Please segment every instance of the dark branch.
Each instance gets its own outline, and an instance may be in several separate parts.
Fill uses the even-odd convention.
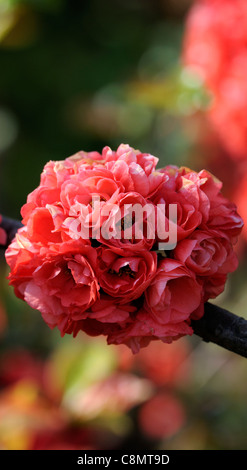
[[[191,322],[195,334],[202,338],[205,342],[212,342],[228,350],[244,357],[247,357],[247,320],[244,319],[222,308],[213,304],[207,302],[205,305],[205,312],[203,317],[199,320]],[[6,232],[7,236],[7,244],[2,248],[6,249],[9,244],[14,237],[19,227],[22,227],[22,222],[2,216],[2,221],[0,225]]]
[[[0,224],[0,227],[4,229],[6,233],[7,237],[6,245],[2,247],[5,249],[6,249],[14,237],[18,229],[22,227],[23,226],[21,222],[20,221],[2,216],[2,220]]]
[[[205,342],[212,342],[224,348],[244,357],[247,357],[247,321],[243,318],[236,315],[218,306],[207,302],[205,305],[205,312],[203,317],[199,320],[193,322],[192,326],[195,334],[201,337]]]

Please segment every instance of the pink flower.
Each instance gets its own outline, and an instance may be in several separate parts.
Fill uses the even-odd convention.
[[[38,207],[30,213],[26,226],[26,230],[33,244],[46,245],[50,243],[58,243],[62,242],[63,237],[61,236],[63,235],[60,230],[61,225],[64,219],[64,215],[58,208],[56,212],[44,207]]]
[[[75,175],[78,175],[79,171],[91,170],[95,167],[103,168],[103,164],[101,163],[102,157],[98,152],[92,152],[88,153],[84,152],[79,152],[62,161],[49,161],[45,166],[41,175],[40,184],[35,190],[28,195],[26,204],[22,207],[21,212],[24,225],[27,221],[31,212],[37,207],[46,207],[46,204],[53,205],[57,204],[61,207],[60,198],[61,188],[63,184]]]
[[[114,332],[125,331],[128,324],[132,322],[132,315],[136,313],[137,309],[132,303],[120,304],[118,303],[118,299],[114,299],[104,293],[97,302],[95,302],[90,309],[88,309],[85,315],[85,318],[81,320],[69,321],[65,321],[58,326],[62,335],[71,334],[76,337],[80,331],[83,331],[90,336],[96,336],[103,335],[108,337]]]
[[[122,255],[125,250],[135,251],[146,250],[150,250],[155,242],[155,222],[156,212],[155,205],[148,201],[138,193],[129,191],[131,192],[116,194],[102,206],[101,215],[101,219],[105,221],[101,226],[101,237],[97,239],[102,243],[109,246],[114,251]]]
[[[60,197],[60,191],[61,185],[65,179],[69,178],[74,172],[73,167],[70,163],[69,166],[66,161],[62,162],[55,162],[49,161],[45,166],[41,175],[40,181],[40,185],[33,191],[28,195],[26,204],[24,204],[21,210],[21,214],[23,218],[23,223],[26,224],[32,211],[39,207],[46,207],[46,204],[55,204],[59,201]]]
[[[220,193],[211,201],[211,206],[209,215],[209,219],[207,222],[207,227],[221,233],[229,238],[234,245],[236,243],[237,239],[240,234],[243,227],[243,221],[242,217],[238,214],[236,205],[228,200]]]
[[[100,285],[104,292],[114,298],[117,298],[120,304],[129,302],[140,297],[150,283],[156,273],[157,263],[157,256],[155,252],[149,251],[141,251],[135,254],[133,253],[127,253],[122,256],[118,255],[109,248],[103,247],[97,248],[99,263],[97,272],[97,276]]]
[[[159,265],[155,276],[145,293],[146,305],[146,310],[151,312],[151,315],[155,318],[162,324],[177,323],[189,320],[192,314],[200,305],[202,301],[202,289],[200,285],[196,280],[192,272],[184,266],[181,262],[168,258],[161,261]]]
[[[86,169],[82,168],[79,175],[73,175],[61,185],[61,192],[60,196],[62,205],[67,212],[69,212],[71,208],[76,205],[85,204],[87,205],[92,203],[92,196],[98,196],[101,201],[107,201],[117,191],[119,192],[122,188],[122,186],[116,182],[112,173],[104,168],[90,169]]]
[[[31,307],[40,311],[44,319],[50,327],[56,326],[61,327],[61,324],[75,320],[79,320],[85,316],[84,312],[96,301],[99,296],[99,285],[94,270],[97,257],[96,250],[88,245],[84,245],[80,242],[71,241],[53,245],[48,248],[44,246],[39,250],[22,234],[17,234],[16,239],[6,252],[6,259],[11,267],[11,271],[8,278],[10,282],[10,285],[14,285],[16,295],[27,302]],[[22,232],[26,232],[24,228]]]
[[[217,230],[217,232],[221,232],[224,236],[228,237],[231,242],[235,243],[243,227],[243,221],[240,215],[238,214],[236,205],[225,197],[222,193],[222,183],[205,169],[197,173],[190,170],[184,177],[186,179],[193,180],[198,187],[200,193],[200,197],[203,202],[202,206],[206,217],[202,218],[202,224],[199,226],[209,229]]]
[[[219,295],[224,289],[227,274],[236,270],[238,263],[237,257],[233,250],[232,245],[228,239],[215,231],[209,231],[197,230],[186,239],[179,242],[174,251],[174,257],[187,266],[190,270],[196,274],[198,280],[203,283],[204,295],[204,301]],[[215,282],[218,286],[217,292],[215,289]]]
[[[165,343],[169,343],[185,335],[191,335],[193,331],[190,325],[191,320],[198,319],[202,316],[204,311],[202,300],[202,287],[196,280],[194,275],[181,263],[177,261],[169,259],[164,259],[160,264],[156,273],[148,288],[144,291],[145,299],[144,307],[139,310],[132,319],[124,328],[114,330],[108,334],[108,344],[125,344],[131,348],[133,353],[137,353],[141,348],[147,346],[149,342],[155,339],[159,339]]]
[[[186,239],[179,242],[174,251],[175,258],[186,264],[187,267],[200,276],[207,276],[215,274],[216,272],[223,273],[231,272],[236,269],[236,256],[228,239],[209,231],[197,230],[195,233]]]
[[[157,216],[161,218],[160,224],[162,227],[162,218],[163,220],[163,225],[166,226],[166,230],[168,230],[168,221],[170,217],[169,210],[170,210],[169,205],[174,204],[177,208],[177,240],[183,239],[189,236],[195,229],[208,220],[210,205],[210,199],[201,188],[202,181],[199,174],[188,169],[173,167],[169,167],[162,170],[168,175],[169,179],[162,184],[155,194],[155,197],[151,199],[155,205],[165,205],[165,216],[158,210]]]
[[[102,154],[105,159],[107,169],[111,170],[116,180],[124,186],[126,192],[133,191],[138,192],[145,197],[150,196],[159,186],[166,177],[160,171],[156,171],[156,166],[158,162],[157,158],[149,154],[145,154],[133,149],[128,145],[121,144],[115,153],[109,147],[105,147]]]
[[[130,348],[134,354],[138,353],[141,348],[148,346],[151,341],[159,339],[165,343],[170,343],[186,335],[193,335],[193,330],[186,321],[179,321],[176,323],[161,323],[154,316],[150,315],[150,312],[142,308],[135,315],[130,322],[120,328],[115,326],[115,327],[108,330],[106,334],[108,335],[107,340],[108,344],[124,344]]]
[[[123,189],[114,179],[112,173],[104,168],[92,169],[90,170],[81,168],[79,175],[74,175],[70,179],[65,181],[61,188],[60,198],[63,209],[66,216],[63,221],[63,229],[76,239],[80,236],[85,239],[90,238],[100,238],[99,231],[102,225],[107,218],[104,214],[104,206],[116,203],[119,192]],[[57,213],[57,208],[53,206],[54,213]],[[108,212],[105,213],[108,217]]]
[[[234,244],[243,227],[243,221],[237,211],[236,205],[224,197],[221,191],[222,187],[222,183],[207,171],[203,169],[198,173],[187,168],[167,167],[163,171],[168,173],[170,179],[158,189],[153,202],[156,204],[165,203],[167,207],[166,218],[163,223],[168,225],[168,219],[169,215],[168,208],[168,204],[177,204],[177,237],[178,241],[188,237],[198,228],[211,229],[221,232],[223,236],[227,236]]]

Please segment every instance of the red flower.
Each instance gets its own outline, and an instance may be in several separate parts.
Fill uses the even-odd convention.
[[[103,205],[101,213],[104,221],[101,227],[101,236],[96,238],[102,243],[109,246],[112,250],[120,254],[127,250],[135,252],[136,251],[151,250],[155,240],[155,227],[156,207],[152,202],[147,200],[138,193],[134,192],[117,194]]]
[[[228,239],[214,231],[210,231],[196,230],[188,239],[180,241],[174,251],[174,257],[186,265],[189,269],[195,273],[199,282],[203,283],[204,295],[204,301],[219,295],[224,289],[227,274],[237,269],[238,263],[237,257],[233,250],[232,245]],[[215,282],[218,286],[218,289],[216,293],[215,289]],[[214,286],[212,291],[213,284]]]
[[[181,263],[171,259],[164,259],[159,265],[155,276],[145,293],[145,309],[150,312],[153,318],[163,325],[176,325],[189,320],[193,312],[198,309],[202,301],[202,287],[196,280],[194,274]]]
[[[148,286],[152,280],[156,272],[157,264],[157,256],[155,252],[141,251],[135,254],[131,253],[121,256],[120,256],[113,252],[110,248],[100,247],[98,249],[99,267],[97,271],[97,276],[101,288],[110,296],[118,299],[119,303],[126,303],[135,299],[138,299]]]
[[[24,227],[17,236],[10,249],[6,254],[6,258],[11,267],[10,281],[10,285],[14,285],[16,295],[27,302],[30,306],[41,311],[43,317],[50,327],[58,326],[60,329],[64,329],[64,324],[74,320],[78,320],[85,317],[84,312],[96,301],[99,296],[99,285],[92,266],[95,266],[97,256],[95,249],[80,242],[71,241],[53,245],[49,247],[43,245],[40,250],[25,237],[26,232]],[[21,245],[22,249],[18,249]]]
[[[105,164],[107,169],[111,170],[116,180],[124,186],[125,192],[129,192],[132,191],[140,193],[142,196],[147,197],[151,195],[157,189],[164,179],[164,176],[161,172],[155,171],[158,160],[157,158],[149,154],[145,154],[133,149],[128,145],[121,144],[115,153],[109,147],[105,147],[102,154],[105,159]]]

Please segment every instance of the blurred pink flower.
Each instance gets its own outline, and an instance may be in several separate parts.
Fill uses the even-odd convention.
[[[245,0],[195,0],[188,15],[184,37],[183,58],[184,64],[194,71],[202,80],[211,97],[211,101],[207,113],[209,119],[225,147],[234,158],[246,158],[247,150],[247,123],[246,119],[247,89],[246,75],[247,71],[247,5]]]
[[[169,438],[179,431],[186,421],[186,414],[182,402],[177,399],[176,396],[169,392],[160,392],[149,399],[146,403],[141,406],[138,417],[141,430],[145,434],[152,439],[156,439]]]
[[[175,341],[170,344],[166,344],[159,341],[154,341],[146,348],[141,349],[137,355],[133,355],[129,349],[123,346],[118,346],[116,353],[119,358],[119,369],[125,371],[130,371],[135,372],[139,375],[147,378],[157,386],[167,385],[174,386],[178,384],[185,383],[190,376],[191,368],[191,363],[188,359],[191,351],[189,343],[186,338],[181,338],[181,341]]]
[[[16,383],[20,381],[27,380],[35,383],[38,385],[43,386],[44,363],[41,359],[30,352],[22,348],[18,348],[16,349],[12,349],[2,354],[0,358],[0,384],[5,387]]]
[[[148,380],[141,378],[129,373],[122,373],[116,371],[105,379],[97,382],[88,387],[74,392],[64,401],[65,406],[73,416],[88,421],[104,416],[125,413],[134,407],[143,402],[152,395],[152,387]]]
[[[0,245],[1,245],[5,246],[7,241],[7,235],[5,230],[1,227],[0,228]],[[2,217],[0,214],[0,226],[2,222]]]

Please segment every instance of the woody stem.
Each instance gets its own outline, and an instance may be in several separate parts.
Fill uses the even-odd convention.
[[[2,248],[6,249],[14,237],[18,229],[22,227],[23,226],[21,222],[17,220],[3,216],[2,215],[2,220],[0,224],[0,227],[4,229],[6,233],[7,237],[6,245]]]
[[[247,357],[247,322],[245,319],[234,314],[225,309],[208,302],[205,305],[205,312],[202,318],[199,320],[191,322],[194,333],[202,338],[206,342],[212,342],[243,357]]]

